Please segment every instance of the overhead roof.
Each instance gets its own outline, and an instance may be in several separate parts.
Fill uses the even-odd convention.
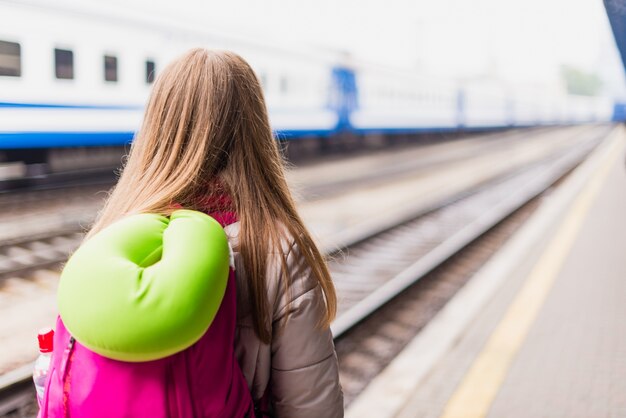
[[[623,65],[626,67],[626,0],[604,0],[604,3],[614,35],[622,60]]]

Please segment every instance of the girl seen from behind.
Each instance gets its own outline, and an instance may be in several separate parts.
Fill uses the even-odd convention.
[[[224,298],[210,328],[198,342],[185,350],[163,359],[141,363],[126,363],[95,356],[82,366],[99,370],[87,376],[75,367],[70,370],[70,384],[57,399],[57,407],[72,416],[140,417],[231,417],[256,416],[333,418],[343,416],[343,400],[338,378],[337,359],[329,326],[336,312],[336,295],[326,264],[297,212],[285,179],[283,161],[271,130],[261,87],[251,67],[239,56],[231,52],[193,49],[166,67],[155,82],[144,117],[119,180],[86,239],[126,216],[141,213],[169,214],[180,208],[196,210],[211,215],[224,227],[234,251],[234,270],[229,277]],[[67,333],[59,318],[55,343],[64,344]],[[54,416],[55,400],[50,400],[42,416]],[[88,394],[71,385],[72,380],[91,387]],[[148,402],[153,405],[148,413],[142,405]],[[133,396],[123,394],[130,389]]]

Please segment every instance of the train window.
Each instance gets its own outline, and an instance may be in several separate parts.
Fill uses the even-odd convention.
[[[4,76],[21,77],[21,47],[19,43],[4,41],[0,41],[0,76]]]
[[[118,82],[118,66],[117,57],[113,56],[106,55],[104,58],[104,75],[105,81],[112,82]]]
[[[55,57],[55,74],[57,79],[74,79],[74,68],[73,51],[69,50],[59,49],[54,49]]]
[[[151,60],[146,60],[146,83],[150,84],[154,82],[155,76],[155,71],[156,67],[155,66],[155,62]]]

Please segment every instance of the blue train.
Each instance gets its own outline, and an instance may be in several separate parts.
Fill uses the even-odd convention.
[[[193,46],[234,50],[250,62],[261,80],[268,104],[272,126],[281,138],[323,137],[345,132],[363,135],[488,129],[519,126],[582,123],[611,120],[614,116],[613,103],[604,98],[566,95],[561,89],[508,85],[498,80],[486,78],[461,82],[422,76],[409,72],[351,61],[338,53],[309,51],[264,44],[252,39],[219,36],[202,27],[161,21],[142,15],[120,15],[94,3],[70,12],[52,2],[32,0],[26,3],[0,3],[0,150],[46,149],[71,147],[123,145],[129,143],[140,123],[144,104],[156,74],[173,57]]]

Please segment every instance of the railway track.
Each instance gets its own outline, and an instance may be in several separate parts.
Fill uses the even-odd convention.
[[[380,153],[376,155],[376,164],[368,169],[359,165],[358,158],[351,167],[345,168],[344,161],[336,161],[342,165],[341,175],[337,175],[332,170],[329,176],[321,178],[312,175],[313,181],[309,182],[301,178],[296,183],[306,183],[303,188],[301,199],[305,201],[324,199],[361,187],[388,183],[392,180],[420,172],[428,173],[432,169],[466,160],[469,155],[476,155],[493,153],[496,149],[506,149],[512,145],[533,137],[539,137],[543,135],[549,135],[558,130],[554,127],[546,127],[524,130],[513,130],[496,134],[491,134],[476,138],[431,144],[423,147],[407,147],[403,150],[393,150],[387,153]]]
[[[337,258],[330,266],[340,295],[350,295],[341,301],[339,317],[332,325],[340,366],[340,375],[347,407],[367,385],[437,313],[472,276],[504,243],[532,212],[544,196],[582,162],[606,134],[602,133],[558,158],[549,158],[480,190],[462,197],[346,249],[347,256]]]
[[[126,151],[121,148],[105,148],[87,150],[82,149],[68,150],[52,150],[51,161],[45,164],[40,163],[21,166],[21,168],[12,170],[17,172],[24,171],[20,174],[15,173],[15,177],[0,178],[0,208],[5,198],[9,200],[18,200],[29,195],[65,189],[73,189],[97,186],[112,186],[115,181]],[[503,141],[537,131],[547,132],[556,128],[548,126],[543,127],[506,129],[497,133],[478,134],[478,137],[496,136]],[[323,196],[328,190],[336,191],[339,184],[330,184],[320,185],[319,194]],[[345,158],[346,154],[337,153],[322,156],[325,160],[332,158],[339,160]],[[415,143],[423,142],[418,135],[412,143],[402,145],[410,149]],[[379,153],[381,149],[370,149],[364,148],[363,153]],[[303,159],[300,163],[316,163],[316,159]],[[414,169],[411,165],[404,167],[395,167],[394,170]],[[443,140],[438,136],[436,142],[431,139],[430,143],[439,143]],[[449,138],[454,141],[456,135]]]
[[[413,219],[398,224],[387,230],[342,250],[347,256],[336,258],[329,264],[339,295],[345,295],[341,302],[338,318],[333,325],[333,333],[338,337],[360,320],[400,293],[417,278],[429,272],[548,188],[583,159],[605,134],[594,137],[563,155],[552,156],[475,189],[456,196],[448,201],[415,215]]]
[[[103,191],[109,188],[109,183],[104,183],[95,185],[91,184],[71,186],[60,188],[37,190],[32,189],[4,194],[0,193],[0,211],[4,212],[29,212],[48,205],[55,206],[76,203],[80,201],[98,199],[100,202],[105,195]]]
[[[468,153],[488,152],[497,147],[506,147],[517,141],[542,134],[549,134],[558,128],[544,127],[524,130],[514,130],[463,140],[446,141],[442,143],[430,144],[424,147],[407,145],[400,150],[391,148],[384,153],[388,159],[394,160],[394,164],[385,164],[386,160],[382,158],[375,170],[365,170],[361,167],[347,172],[338,180],[336,175],[326,179],[316,179],[302,188],[301,200],[306,201],[331,197],[356,187],[383,183],[420,170],[425,171],[439,165],[452,163],[467,157]],[[59,201],[63,203],[80,200],[107,189],[115,183],[115,172],[119,167],[103,168],[45,175],[9,180],[0,180],[0,212],[30,211],[47,204],[57,205]],[[406,158],[424,148],[428,148],[427,154],[453,144],[455,149],[432,157],[422,158]],[[334,162],[341,164],[341,159]],[[403,156],[402,161],[396,161]]]
[[[62,224],[56,225],[54,220],[43,222],[44,226],[31,229],[44,231],[35,233],[23,229],[29,229],[27,225],[22,225],[20,220],[14,221],[21,224],[14,237],[0,241],[0,278],[13,276],[18,277],[23,274],[37,269],[53,267],[66,259],[68,255],[81,240],[80,232],[90,223],[93,216],[87,212],[95,213],[105,194],[99,186],[83,185],[57,190],[49,190],[31,191],[7,195],[0,194],[0,208],[6,213],[51,212],[58,211],[67,213],[67,205],[77,205],[77,209],[68,215]],[[554,129],[545,128],[528,132],[520,131],[509,132],[500,140],[491,139],[472,140],[468,143],[457,143],[458,149],[453,148],[433,157],[420,159],[413,155],[386,155],[383,161],[383,169],[369,170],[363,167],[337,180],[330,182],[326,179],[316,179],[316,183],[306,185],[302,198],[305,202],[309,200],[349,191],[357,186],[364,188],[411,173],[426,171],[439,165],[457,161],[469,152],[476,154],[486,152],[488,148],[501,149],[534,135],[540,138],[544,135],[549,135]],[[77,216],[78,211],[85,212],[88,216]],[[364,237],[369,238],[371,231],[367,231]],[[398,163],[389,165],[389,159]],[[354,238],[345,241],[355,242]],[[449,205],[448,201],[440,205]],[[332,251],[329,246],[326,251]]]
[[[364,388],[366,383],[391,360],[403,345],[408,335],[413,336],[453,294],[465,281],[480,258],[470,254],[470,262],[464,261],[465,271],[452,274],[454,285],[445,280],[432,279],[446,266],[458,270],[457,261],[478,245],[506,228],[502,224],[518,222],[538,198],[582,161],[608,132],[598,128],[589,139],[563,155],[553,155],[473,190],[467,191],[437,206],[413,214],[411,219],[403,218],[384,231],[379,230],[352,242],[340,251],[331,254],[330,268],[334,277],[340,300],[340,312],[333,326],[341,367],[341,374],[347,405]],[[33,240],[14,241],[8,246],[0,247],[0,278],[39,268],[28,262],[36,257],[43,266],[52,266],[65,260],[68,254],[80,241],[81,235],[76,231],[66,231],[60,244],[54,234]],[[19,407],[11,417],[26,416],[33,410],[32,393],[30,371],[27,367],[0,381],[0,417]],[[429,295],[429,291],[415,289],[431,286],[444,288],[445,297]],[[28,251],[36,252],[45,247],[48,252],[46,257],[27,255]],[[491,250],[477,250],[482,256],[495,251],[492,238]],[[30,397],[31,402],[25,405],[20,403]],[[413,297],[408,299],[403,295],[412,293]],[[422,300],[412,304],[407,301]]]
[[[98,185],[109,185],[114,183],[116,177],[115,172],[120,168],[116,166],[109,167],[86,169],[55,173],[33,175],[10,179],[4,179],[0,180],[0,196],[2,196],[21,192],[46,191]]]
[[[457,161],[467,154],[473,154],[498,147],[503,147],[532,135],[548,134],[556,128],[537,128],[532,130],[522,131],[516,130],[500,133],[497,139],[494,134],[462,140],[449,141],[425,146],[408,146],[386,150],[380,153],[380,160],[376,164],[364,163],[371,155],[367,154],[356,156],[348,159],[353,166],[342,174],[331,175],[321,179],[309,173],[312,166],[315,171],[316,164],[300,167],[290,171],[291,183],[301,184],[300,203],[330,197],[360,187],[388,182],[400,177]],[[73,180],[69,182],[50,181],[42,184],[33,183],[29,186],[19,189],[3,189],[0,179],[0,223],[29,224],[29,219],[22,219],[21,214],[31,217],[33,213],[41,213],[44,218],[51,213],[67,212],[68,208],[72,208],[73,212],[80,211],[92,217],[106,196],[106,190],[113,185],[113,178],[109,175],[95,179],[91,176],[86,176],[86,181],[83,185],[74,172]],[[32,235],[35,231],[18,230],[9,237],[20,237],[24,235]],[[82,216],[78,224],[87,225],[92,221]],[[64,227],[68,226],[72,218],[68,213]],[[32,229],[48,232],[49,226],[43,228],[37,227]],[[342,160],[333,160],[330,165],[342,164]],[[6,238],[6,233],[1,233],[0,241]],[[385,164],[389,160],[394,160],[396,164]],[[111,168],[107,172],[111,174],[115,170]],[[303,169],[306,173],[298,175]],[[314,181],[307,181],[308,177]]]
[[[83,235],[82,231],[78,228],[61,230],[24,238],[5,241],[0,244],[0,279],[10,277],[18,277],[35,270],[55,267],[60,263],[66,260],[69,254],[78,246],[82,239]]]
[[[334,340],[339,361],[339,372],[344,394],[344,402],[347,408],[354,401],[374,378],[385,369],[437,314],[490,259],[524,223],[539,205],[543,198],[539,197],[530,201],[516,212],[430,272],[421,277],[374,313],[349,329],[344,335]]]

